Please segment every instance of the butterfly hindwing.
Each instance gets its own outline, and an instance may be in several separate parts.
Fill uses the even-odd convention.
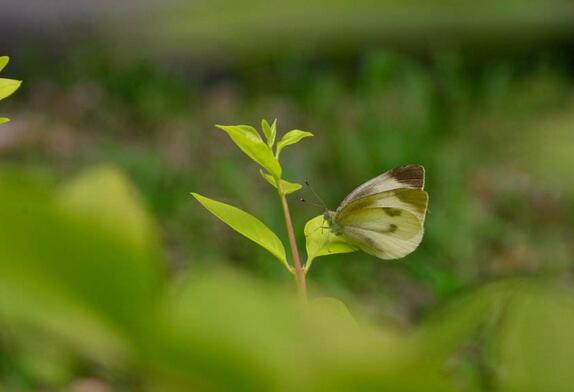
[[[341,219],[337,219],[337,223],[343,228],[343,235],[346,240],[366,252],[382,259],[394,259],[403,257],[415,250],[422,240],[423,232],[423,221],[413,213],[405,209],[386,207],[380,208],[367,208],[356,210],[348,214]]]
[[[422,239],[424,230],[422,229],[414,236],[407,239],[403,239],[388,235],[382,234],[367,230],[356,228],[349,228],[344,234],[347,241],[356,246],[365,252],[384,260],[401,258],[413,252],[418,246]]]
[[[407,210],[387,207],[385,208],[366,208],[358,210],[341,218],[337,218],[337,223],[344,228],[344,233],[351,228],[359,229],[362,231],[370,231],[379,234],[386,235],[402,239],[408,239],[416,235],[421,230],[421,221],[412,213]]]

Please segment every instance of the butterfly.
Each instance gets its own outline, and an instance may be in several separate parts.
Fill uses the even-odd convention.
[[[353,190],[341,203],[335,211],[327,210],[323,216],[333,234],[342,237],[347,243],[381,259],[395,259],[404,257],[415,250],[422,240],[424,229],[424,224],[428,203],[428,194],[424,191],[425,173],[424,167],[419,165],[407,165],[390,170],[370,180]]]

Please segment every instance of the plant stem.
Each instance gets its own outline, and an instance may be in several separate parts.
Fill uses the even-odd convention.
[[[283,209],[290,245],[294,266],[294,274],[297,287],[297,291],[303,300],[307,301],[306,276],[305,271],[302,265],[295,237],[293,226],[285,193],[283,191],[281,185],[279,185],[279,193]],[[277,182],[280,184],[280,181]]]

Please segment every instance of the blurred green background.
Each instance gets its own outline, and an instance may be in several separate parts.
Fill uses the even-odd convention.
[[[0,13],[0,55],[11,55],[11,62],[1,76],[25,80],[18,93],[1,103],[2,114],[13,119],[0,127],[0,226],[1,261],[0,344],[0,387],[9,390],[299,390],[447,390],[572,391],[574,383],[566,365],[574,366],[574,310],[570,291],[574,254],[574,10],[570,1],[354,1],[294,1],[284,5],[260,1],[145,1],[126,4],[61,1],[47,7],[38,1],[7,0]],[[352,338],[333,349],[363,371],[340,374],[344,362],[318,360],[317,380],[290,383],[276,375],[287,371],[282,356],[304,364],[318,353],[294,350],[283,340],[323,336],[311,321],[313,334],[291,333],[290,299],[258,300],[259,280],[290,293],[293,280],[271,256],[215,220],[188,195],[191,190],[228,202],[252,213],[286,238],[276,194],[215,124],[258,124],[262,118],[278,120],[279,133],[298,127],[316,134],[283,155],[287,180],[308,181],[333,209],[354,186],[392,167],[416,162],[426,166],[430,208],[421,248],[403,260],[384,262],[359,252],[317,259],[308,277],[312,297],[336,297],[345,303],[353,315],[388,335],[400,334],[404,352],[418,352],[395,366],[370,367],[376,361],[395,363],[396,357],[380,359],[374,349],[361,351]],[[195,327],[172,334],[146,324],[145,310],[171,296],[171,285],[207,271],[206,283],[192,289],[191,314],[174,321],[179,329],[188,316]],[[290,197],[291,207],[302,251],[304,222],[323,211]],[[233,348],[219,341],[227,324],[241,331],[279,327],[287,331],[251,342],[247,332],[228,337]],[[271,365],[246,361],[241,354],[263,348],[279,359]],[[79,335],[76,327],[85,323],[86,306],[116,332],[109,333],[87,324]],[[216,317],[212,312],[227,301],[250,309],[247,314]],[[157,369],[160,381],[144,377],[140,367]],[[103,232],[92,233],[91,220],[107,220]],[[337,331],[327,320],[340,317],[340,308],[320,322]],[[129,237],[129,246],[113,239],[119,231]],[[61,196],[79,180],[82,191]],[[68,226],[79,214],[91,223]],[[76,212],[61,219],[61,203]],[[118,342],[138,348],[125,355]],[[43,284],[43,268],[56,275]],[[184,351],[177,338],[190,343],[189,353]],[[102,174],[89,168],[105,164]],[[297,195],[312,199],[305,189]]]

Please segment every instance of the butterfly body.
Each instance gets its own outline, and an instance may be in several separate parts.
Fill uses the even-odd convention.
[[[421,242],[424,230],[424,223],[428,202],[428,194],[423,190],[424,184],[424,168],[419,165],[410,165],[397,168],[384,173],[361,185],[354,190],[345,198],[336,211],[325,211],[324,217],[332,233],[338,236],[342,236],[346,242],[366,252],[382,259],[394,259],[403,257],[412,252]]]
[[[338,236],[343,234],[343,229],[336,221],[336,211],[327,210],[324,214],[323,216],[324,216],[325,221],[327,221],[329,225],[329,229],[330,229],[332,233]]]

